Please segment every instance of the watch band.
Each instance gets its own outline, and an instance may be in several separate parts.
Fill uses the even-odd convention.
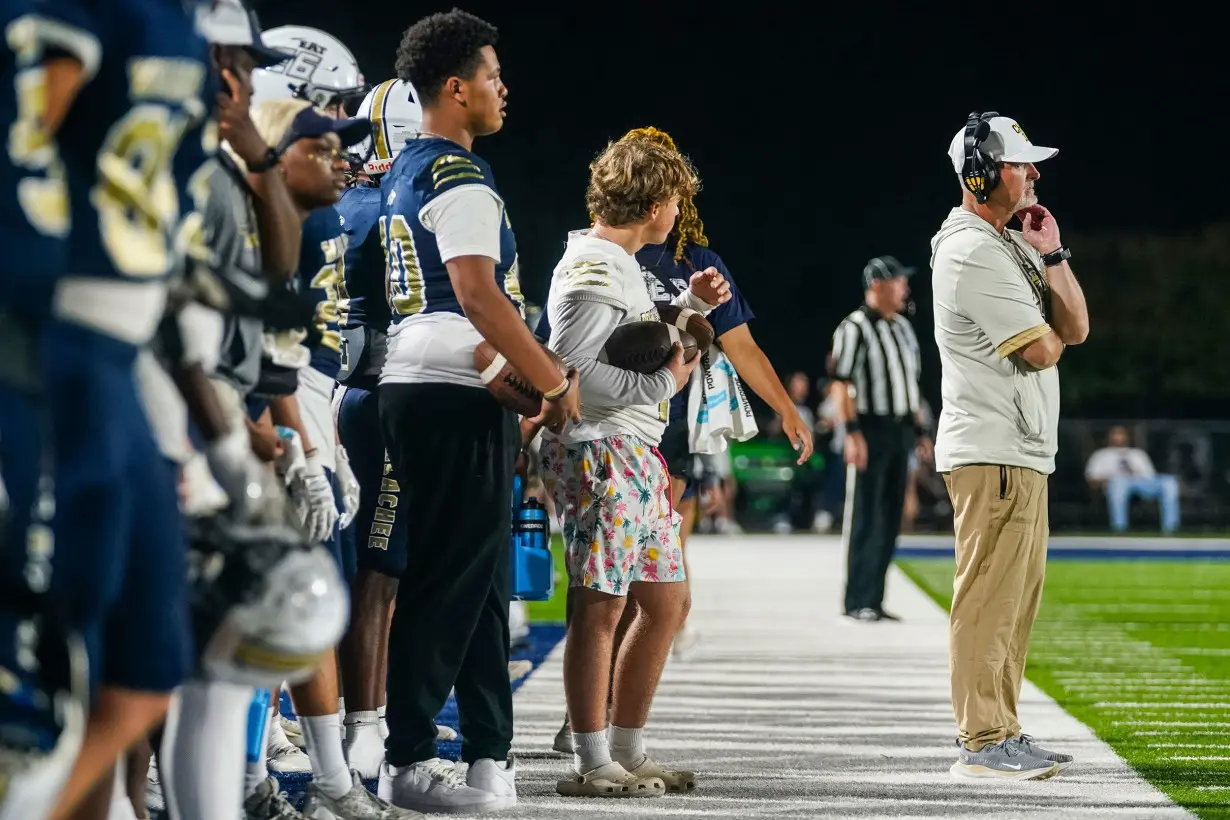
[[[278,164],[280,157],[276,149],[270,146],[266,152],[263,159],[259,162],[248,165],[248,171],[252,173],[262,173],[269,170]]]
[[[1071,251],[1066,246],[1062,246],[1056,250],[1042,256],[1042,260],[1045,266],[1048,267],[1060,264],[1064,261],[1071,258]]]

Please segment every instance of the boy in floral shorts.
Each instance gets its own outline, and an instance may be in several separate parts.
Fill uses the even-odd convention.
[[[562,432],[545,431],[541,447],[542,474],[563,528],[572,612],[564,659],[565,691],[573,735],[575,775],[556,784],[562,796],[657,796],[669,791],[690,791],[696,785],[693,773],[664,769],[644,753],[643,729],[671,643],[690,606],[677,530],[679,519],[671,507],[668,472],[656,448],[667,422],[667,401],[687,383],[699,357],[686,364],[678,345],[669,364],[647,376],[602,362],[601,349],[618,325],[659,318],[634,254],[644,245],[664,242],[676,219],[680,197],[694,195],[699,184],[690,163],[678,153],[647,142],[612,143],[591,165],[587,201],[595,222],[590,230],[572,232],[563,258],[555,268],[548,303],[551,348],[580,373],[582,422]],[[712,268],[695,274],[677,304],[705,313],[730,298],[729,284]],[[637,612],[612,668],[615,633],[629,596],[637,602]],[[608,721],[608,689],[613,683],[611,709]]]

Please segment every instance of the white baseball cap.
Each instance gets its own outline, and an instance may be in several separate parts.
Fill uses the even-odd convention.
[[[1013,163],[1035,163],[1054,157],[1059,149],[1034,145],[1029,139],[1016,121],[1008,117],[996,116],[989,120],[990,132],[981,145],[981,151],[989,157],[997,161]],[[961,174],[964,168],[965,156],[964,137],[966,128],[962,127],[952,139],[948,152],[956,173]]]

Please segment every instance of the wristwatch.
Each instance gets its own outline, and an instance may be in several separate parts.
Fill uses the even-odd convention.
[[[1062,246],[1056,250],[1041,256],[1044,266],[1049,267],[1057,265],[1071,258],[1071,251],[1066,246]]]
[[[269,170],[278,164],[280,157],[276,149],[272,147],[268,147],[262,159],[255,163],[248,163],[247,170],[252,173],[262,173]]]

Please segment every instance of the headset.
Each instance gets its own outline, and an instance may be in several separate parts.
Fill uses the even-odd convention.
[[[980,204],[985,204],[1000,180],[1000,167],[997,161],[982,152],[981,146],[990,134],[990,119],[999,116],[998,112],[991,111],[983,113],[971,112],[967,120],[964,135],[964,164],[962,170],[962,180],[965,188],[971,192]]]

